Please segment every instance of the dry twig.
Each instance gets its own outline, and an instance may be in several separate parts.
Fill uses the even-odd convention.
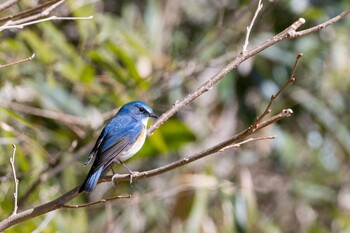
[[[10,156],[10,163],[12,170],[14,182],[14,210],[12,215],[16,215],[17,214],[18,206],[17,202],[18,198],[18,188],[19,180],[17,179],[16,172],[14,164],[16,149],[16,147],[13,143],[13,153],[11,158]]]
[[[252,20],[251,21],[250,25],[248,26],[246,30],[247,30],[246,35],[245,41],[243,46],[242,49],[241,53],[244,54],[246,51],[249,43],[249,39],[252,28],[255,22],[257,17],[263,6],[263,3],[262,5],[261,0],[259,0],[257,9],[256,10]]]
[[[0,31],[7,29],[18,28],[20,28],[19,29],[30,25],[37,24],[43,22],[57,20],[89,20],[93,19],[93,16],[83,17],[63,17],[55,16],[51,16],[46,18],[31,21],[20,24],[16,24],[12,25],[12,22],[10,25],[6,24],[0,27]]]
[[[258,117],[257,117],[255,122],[258,122],[262,120],[265,116],[271,112],[271,110],[270,108],[273,102],[286,88],[294,83],[295,79],[295,73],[300,59],[302,58],[303,54],[304,53],[299,53],[296,58],[293,68],[292,72],[289,79],[279,91],[275,94],[271,96],[270,100],[263,113]]]
[[[33,60],[35,58],[35,54],[34,52],[31,56],[23,59],[19,60],[9,63],[2,65],[0,63],[0,69],[3,68],[8,67],[14,65],[15,65],[29,61]]]

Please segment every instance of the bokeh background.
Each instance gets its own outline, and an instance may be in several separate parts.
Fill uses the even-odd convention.
[[[141,171],[158,167],[212,146],[247,128],[258,114],[263,111],[271,95],[288,80],[296,55],[300,52],[305,53],[296,74],[297,80],[272,106],[272,113],[277,113],[286,107],[295,111],[292,116],[259,132],[256,136],[277,135],[276,139],[250,143],[239,148],[210,156],[162,175],[138,181],[134,185],[132,198],[119,200],[84,209],[61,209],[19,224],[5,232],[234,232],[350,232],[350,114],[349,110],[350,72],[350,15],[343,20],[317,33],[279,43],[250,59],[231,72],[211,90],[184,108],[148,138],[142,150],[127,163],[131,169]],[[221,0],[136,1],[92,0],[69,0],[50,15],[65,16],[94,16],[93,20],[69,21],[51,21],[24,28],[1,31],[0,62],[3,64],[36,54],[35,60],[0,70],[0,220],[5,218],[13,212],[13,182],[9,159],[12,154],[12,143],[17,145],[15,164],[19,181],[19,208],[23,210],[50,201],[82,183],[88,171],[83,165],[103,125],[123,103],[137,99],[148,102],[159,115],[215,74],[238,54],[243,45],[246,29],[257,6],[257,1]],[[303,29],[325,21],[350,7],[349,1],[314,0],[266,0],[251,35],[250,46],[256,45],[286,28],[300,17],[307,19]],[[73,200],[72,205],[131,192],[126,181],[115,188],[109,183],[100,184],[91,195],[85,193]],[[33,7],[43,1],[26,0],[1,13],[1,18]],[[126,172],[123,167],[117,167],[118,174]]]

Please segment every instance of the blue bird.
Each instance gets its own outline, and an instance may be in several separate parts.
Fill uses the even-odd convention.
[[[123,105],[117,113],[105,126],[97,140],[85,164],[85,166],[90,163],[94,156],[96,157],[92,166],[85,180],[79,189],[79,193],[84,191],[91,192],[95,187],[101,175],[106,174],[114,165],[119,163],[123,164],[131,175],[132,171],[122,163],[133,156],[140,150],[144,143],[146,138],[147,124],[149,117],[157,118],[152,109],[146,103],[139,101],[134,101]]]

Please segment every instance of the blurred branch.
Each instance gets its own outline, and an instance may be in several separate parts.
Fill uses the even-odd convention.
[[[47,21],[58,20],[89,20],[93,19],[93,16],[83,17],[63,17],[55,16],[51,16],[49,17],[37,20],[31,21],[24,23],[20,24],[8,25],[6,24],[0,27],[0,31],[7,29],[16,28],[23,28],[23,27],[39,23]]]
[[[10,21],[5,25],[17,25],[32,21],[33,21],[39,18],[44,17],[49,15],[51,11],[52,11],[62,4],[66,0],[61,0],[57,2],[50,6],[44,10],[39,12],[39,13],[31,15],[27,17],[20,19],[16,21]],[[37,9],[35,10],[39,10],[41,9],[40,6],[35,8]]]
[[[65,17],[53,16],[47,17],[52,11],[65,2],[65,0],[52,0],[37,6],[31,9],[23,11],[15,15],[5,16],[7,17],[0,18],[0,22],[6,22],[0,27],[0,31],[7,30],[5,29],[19,28],[47,21],[58,20],[89,20],[93,18],[93,16],[83,17]],[[6,8],[10,6],[9,3]],[[1,4],[0,7],[1,10]]]
[[[6,1],[0,4],[0,12],[10,7],[18,2],[20,0],[9,0],[7,1]]]
[[[85,137],[86,135],[84,131],[84,130],[80,128],[83,127],[89,126],[89,122],[86,119],[76,116],[60,112],[43,109],[38,108],[23,104],[14,102],[8,102],[10,103],[2,102],[0,100],[0,106],[5,108],[24,113],[36,116],[38,116],[54,120],[58,122],[62,122],[66,124],[69,128],[81,138]]]
[[[249,43],[249,39],[252,28],[255,22],[257,17],[263,6],[263,3],[262,5],[261,0],[259,0],[257,9],[256,10],[252,20],[250,24],[247,28],[246,36],[245,40],[241,53],[245,53],[247,49]]]
[[[10,159],[10,163],[12,170],[14,182],[14,210],[12,215],[16,215],[17,213],[18,206],[17,202],[18,198],[18,187],[19,181],[16,176],[16,172],[14,164],[16,149],[16,147],[14,143],[13,145],[13,153],[11,158]]]
[[[149,129],[148,135],[150,135],[166,121],[182,108],[206,92],[211,90],[214,85],[244,61],[271,46],[287,38],[294,38],[302,36],[312,32],[320,30],[338,21],[350,12],[350,8],[338,16],[318,26],[314,27],[309,30],[299,31],[303,33],[299,34],[295,31],[306,22],[301,18],[295,22],[290,26],[280,33],[269,39],[263,42],[259,45],[249,50],[244,54],[239,54],[236,58],[220,71],[201,86],[195,90],[182,100],[178,101],[155,122]],[[140,179],[153,176],[158,175],[190,163],[211,154],[219,152],[221,149],[238,142],[249,136],[259,130],[280,120],[290,116],[293,113],[291,109],[286,109],[281,112],[265,120],[256,121],[247,129],[229,139],[203,151],[161,167],[147,171],[136,173],[138,174],[133,174],[133,179]],[[80,185],[52,201],[34,208],[28,209],[14,215],[12,215],[0,222],[0,232],[16,224],[35,217],[52,211],[64,207],[67,202],[79,195],[78,192]],[[113,177],[114,181],[129,181],[129,174],[115,176]],[[100,179],[100,182],[110,182],[113,178],[110,176]],[[262,117],[258,117],[262,119],[266,114]]]
[[[33,60],[35,56],[35,54],[34,52],[31,56],[24,59],[19,60],[9,63],[2,65],[0,63],[0,69],[3,68],[8,67],[14,65],[15,65],[29,61]]]
[[[76,116],[64,113],[45,109],[38,108],[23,104],[14,102],[5,103],[0,101],[0,106],[4,107],[5,108],[24,113],[32,115],[46,118],[65,123],[69,125],[74,125],[81,126],[85,127],[89,125],[88,121],[81,117]]]
[[[17,14],[13,15],[11,15],[0,18],[0,22],[5,22],[11,20],[17,19],[19,18],[23,18],[29,15],[38,14],[36,13],[40,12],[47,7],[51,6],[51,5],[56,3],[57,2],[61,0],[52,0],[46,2],[31,9],[25,10],[22,11]],[[19,1],[17,0],[17,1],[15,3]]]

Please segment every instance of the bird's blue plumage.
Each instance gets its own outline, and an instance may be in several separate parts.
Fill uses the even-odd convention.
[[[113,164],[122,162],[135,154],[140,149],[144,142],[146,133],[145,135],[146,124],[149,117],[156,117],[154,114],[152,109],[146,104],[140,101],[135,101],[124,105],[118,112],[106,125],[98,138],[94,147],[93,148],[85,165],[87,165],[95,155],[95,160],[84,182],[78,192],[88,191],[89,192],[94,189],[101,174],[105,174]]]

